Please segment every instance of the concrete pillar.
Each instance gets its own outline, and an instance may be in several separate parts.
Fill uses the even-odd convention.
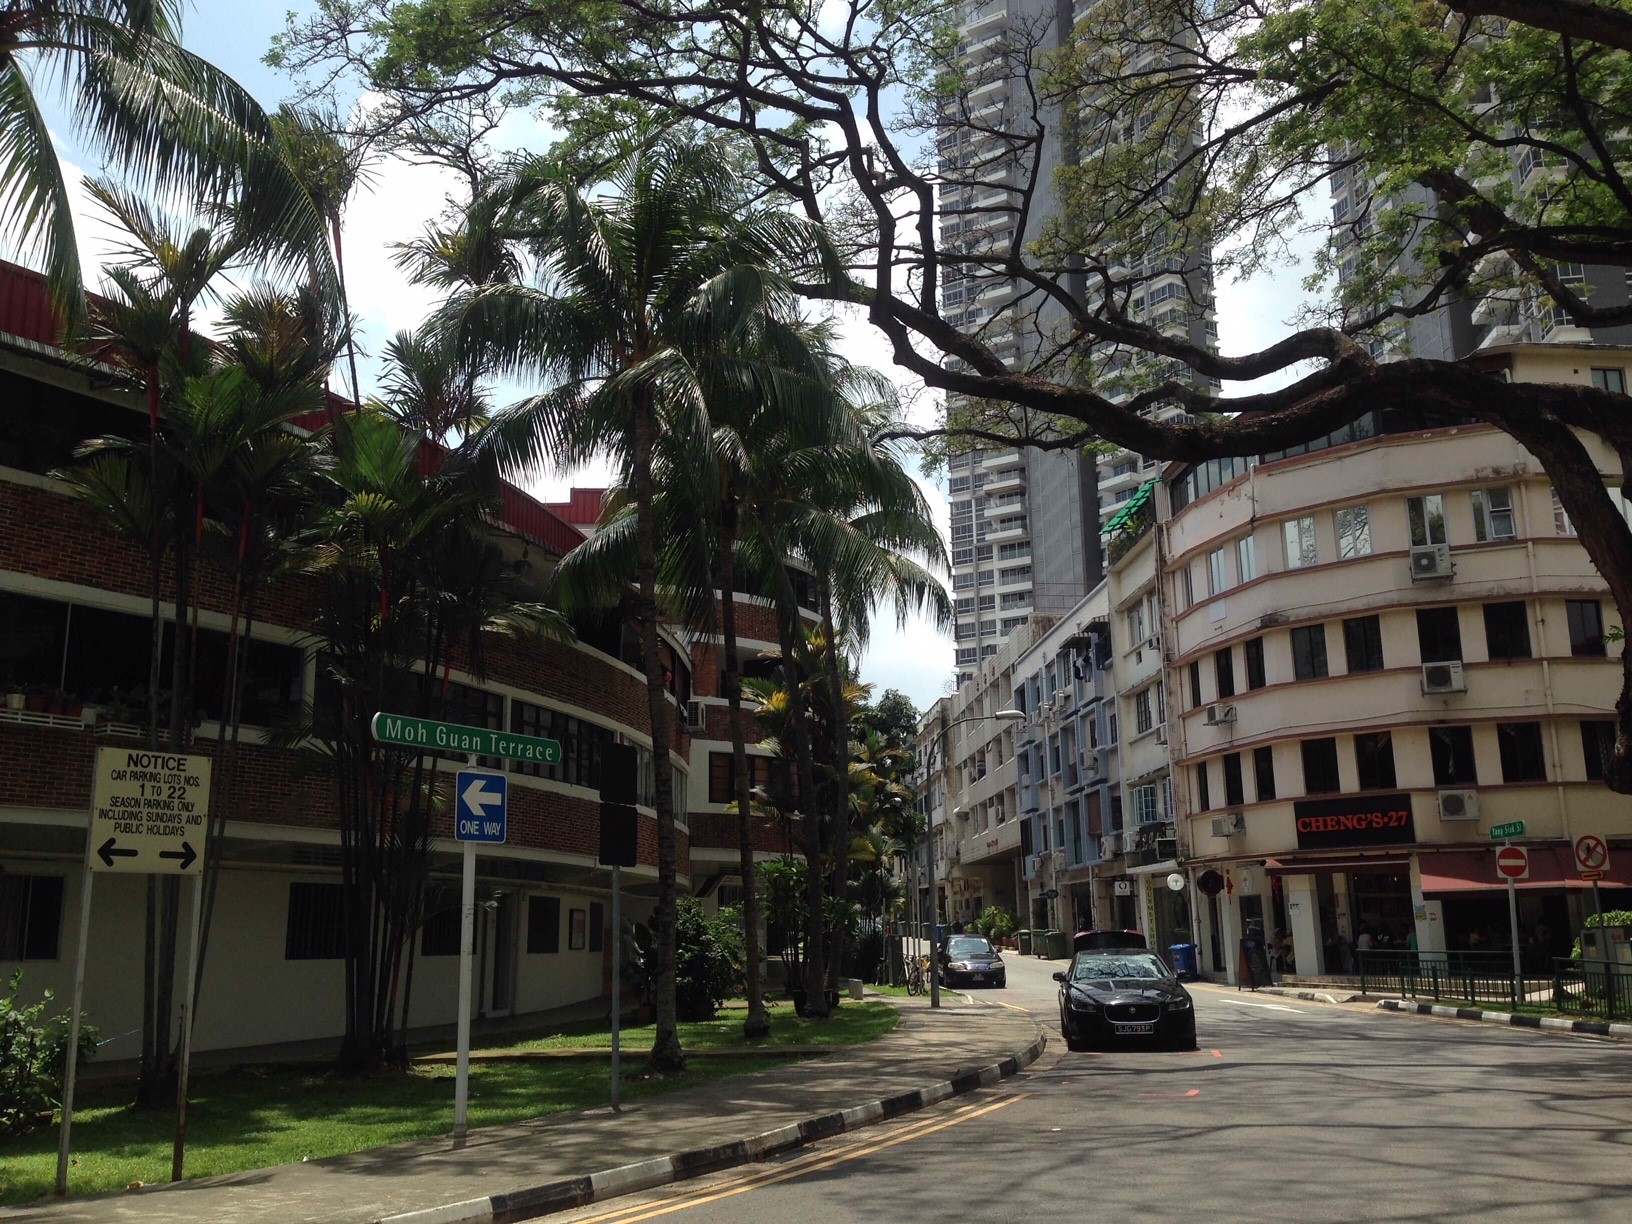
[[[1241,927],[1238,902],[1234,893],[1228,891],[1220,897],[1220,916],[1221,940],[1226,981],[1230,985],[1239,985],[1239,943]],[[1226,878],[1232,878],[1232,873],[1226,868]]]
[[[1287,875],[1282,879],[1288,922],[1293,941],[1293,948],[1296,971],[1299,975],[1319,975],[1325,973],[1315,878],[1311,875]]]
[[[1413,853],[1410,857],[1410,885],[1418,953],[1443,953],[1446,948],[1446,942],[1441,901],[1424,898],[1419,856]]]

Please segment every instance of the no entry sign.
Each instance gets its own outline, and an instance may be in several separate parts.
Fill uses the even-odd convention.
[[[1529,878],[1529,866],[1528,853],[1524,848],[1516,846],[1505,846],[1497,851],[1496,864],[1498,873],[1503,879],[1520,880]]]

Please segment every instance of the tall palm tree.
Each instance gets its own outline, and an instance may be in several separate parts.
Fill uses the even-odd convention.
[[[234,79],[179,45],[180,0],[12,0],[0,17],[0,234],[40,260],[56,292],[70,334],[79,334],[87,312],[69,199],[70,191],[41,107],[40,89],[53,85],[68,102],[73,123],[92,150],[121,167],[128,187],[146,196],[176,201],[236,202],[253,208],[256,249],[273,260],[287,261],[323,248],[322,221],[294,185],[267,116]]]
[[[493,284],[454,295],[444,318],[469,347],[497,369],[541,379],[548,388],[502,412],[486,442],[512,469],[569,468],[595,454],[610,455],[625,474],[635,505],[634,617],[640,632],[654,758],[658,823],[658,893],[654,924],[658,954],[655,1066],[664,1071],[683,1067],[674,1002],[677,851],[671,754],[674,737],[661,656],[654,470],[660,445],[696,446],[702,463],[710,431],[703,369],[757,312],[775,278],[769,268],[814,260],[816,245],[807,227],[779,214],[739,215],[732,163],[716,142],[637,136],[612,159],[603,191],[592,193],[557,172],[526,170],[505,188],[526,234],[525,249],[540,273],[539,284]]]

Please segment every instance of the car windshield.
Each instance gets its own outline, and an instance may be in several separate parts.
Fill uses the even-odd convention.
[[[1096,953],[1077,957],[1072,969],[1072,980],[1141,979],[1157,979],[1169,977],[1168,970],[1158,957],[1148,953]]]
[[[948,944],[948,954],[953,958],[990,955],[992,951],[990,944],[984,938],[972,937],[953,937]]]

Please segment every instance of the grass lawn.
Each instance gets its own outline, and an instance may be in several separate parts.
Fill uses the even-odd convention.
[[[320,1068],[267,1067],[193,1078],[189,1113],[188,1176],[202,1177],[352,1152],[451,1132],[455,1073],[452,1066],[430,1066],[368,1080],[336,1079]],[[128,1109],[129,1086],[83,1086],[77,1095],[70,1186],[75,1194],[120,1190],[137,1181],[152,1183],[168,1180],[173,1113],[136,1113]],[[471,1067],[470,1125],[476,1128],[606,1104],[610,1068],[601,1062],[544,1062],[485,1062]],[[652,1028],[626,1030],[625,1099],[639,1099],[784,1064],[791,1060],[741,1042],[742,1011],[726,1010],[718,1021],[682,1026],[683,1044],[692,1048],[742,1046],[743,1057],[698,1059],[680,1076],[659,1076],[646,1071],[642,1056],[652,1040]],[[772,1044],[841,1045],[870,1040],[892,1030],[899,1016],[886,1004],[848,1004],[828,1023],[800,1021],[788,1007],[773,1010]],[[0,1205],[49,1197],[54,1182],[57,1132],[54,1128],[0,1143]],[[578,1025],[568,1032],[532,1038],[532,1042],[593,1046],[607,1043],[605,1025]]]
[[[809,1020],[797,1017],[791,1003],[777,1003],[767,1006],[772,1031],[763,1042],[745,1043],[741,1032],[746,1010],[729,1006],[714,1020],[679,1025],[682,1046],[688,1049],[740,1048],[749,1051],[785,1046],[838,1046],[867,1042],[890,1032],[899,1021],[899,1013],[887,1004],[876,1002],[846,1002],[828,1020]],[[609,1047],[608,1027],[598,1021],[562,1027],[543,1034],[522,1034],[483,1044],[485,1050]],[[648,1050],[654,1037],[653,1025],[623,1029],[620,1039],[625,1049]]]

